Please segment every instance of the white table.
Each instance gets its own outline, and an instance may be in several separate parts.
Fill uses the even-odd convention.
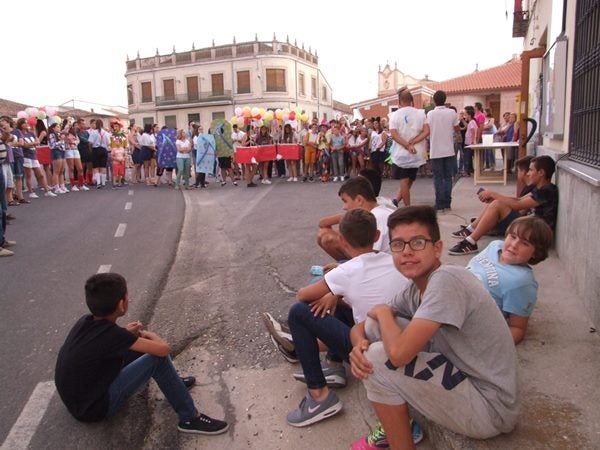
[[[495,142],[488,144],[477,144],[466,146],[465,147],[474,151],[473,166],[474,173],[473,174],[475,185],[485,183],[501,183],[506,186],[507,182],[508,168],[507,159],[505,153],[507,149],[519,147],[519,142]],[[483,172],[482,156],[484,150],[491,150],[501,149],[503,160],[503,166],[501,171]]]

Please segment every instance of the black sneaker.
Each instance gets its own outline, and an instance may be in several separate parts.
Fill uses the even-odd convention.
[[[302,178],[302,182],[307,182],[308,180],[308,179],[306,176]]]
[[[473,233],[465,226],[461,226],[461,229],[457,231],[451,233],[452,237],[456,238],[463,239],[467,237]]]
[[[448,253],[451,255],[465,255],[479,252],[477,244],[471,244],[468,240],[464,239],[451,248]]]
[[[212,435],[222,434],[222,433],[226,432],[229,426],[226,422],[211,418],[203,414],[201,414],[193,420],[186,422],[180,422],[178,425],[178,430],[182,432],[199,434]]]
[[[399,201],[396,199],[392,199],[392,202],[396,208],[399,206]]]
[[[190,388],[194,386],[196,382],[196,381],[195,377],[191,376],[187,376],[189,377],[181,377],[181,379],[186,388]]]
[[[247,187],[251,188],[253,187],[257,187],[257,184],[256,184],[252,182],[251,182],[247,184]]]

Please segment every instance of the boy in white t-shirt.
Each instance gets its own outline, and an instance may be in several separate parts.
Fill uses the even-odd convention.
[[[407,279],[394,269],[391,254],[373,251],[373,245],[379,237],[375,216],[362,208],[355,208],[345,214],[339,225],[340,234],[339,238],[340,246],[351,259],[325,274],[324,278],[299,290],[297,296],[300,301],[291,307],[288,317],[288,322],[298,359],[302,365],[303,372],[293,376],[307,384],[308,392],[298,408],[290,413],[287,418],[289,424],[298,427],[306,426],[332,416],[341,410],[342,404],[330,387],[341,387],[346,385],[346,373],[343,364],[352,348],[349,332],[354,323],[362,322],[370,308],[381,302],[386,303],[398,292],[402,291],[408,283]],[[327,366],[321,366],[319,353],[323,344],[328,349]]]
[[[349,211],[356,208],[361,208],[371,212],[375,216],[379,233],[379,237],[373,245],[373,249],[377,251],[381,251],[389,253],[389,249],[387,225],[387,219],[394,210],[384,205],[379,205],[371,184],[365,177],[360,176],[347,180],[340,188],[338,194],[343,203],[343,207],[344,211]],[[340,246],[339,232],[333,229],[334,226],[339,224],[345,213],[335,214],[324,218],[319,221],[319,230],[317,238],[317,242],[323,250],[337,261],[349,260],[348,256]]]

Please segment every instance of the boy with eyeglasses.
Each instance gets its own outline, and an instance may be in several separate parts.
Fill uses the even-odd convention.
[[[517,391],[516,356],[513,340],[502,314],[483,285],[466,268],[441,264],[442,243],[435,211],[429,206],[412,206],[395,211],[388,219],[388,224],[393,261],[397,270],[413,282],[396,295],[390,305],[380,304],[371,309],[366,320],[353,327],[351,334],[353,349],[350,355],[352,373],[364,382],[368,397],[387,434],[391,448],[414,449],[409,421],[408,404],[429,419],[455,432],[474,438],[483,439],[510,432],[516,424],[519,407]]]

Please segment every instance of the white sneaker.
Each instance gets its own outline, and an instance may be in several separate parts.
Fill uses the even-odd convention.
[[[78,192],[79,190],[79,189],[75,184],[71,189],[71,191]]]
[[[70,192],[69,189],[68,189],[64,186],[60,188],[63,192],[64,193],[68,193]]]
[[[333,182],[337,182],[338,181],[338,177],[336,176],[335,176],[332,181]]]
[[[43,195],[46,197],[57,197],[57,195],[51,191],[50,190],[48,191]]]
[[[298,178],[297,177],[293,177],[293,182],[298,182]]]
[[[31,192],[29,195],[30,200],[31,199],[36,199],[40,197],[34,192]]]
[[[287,182],[292,182],[293,181],[293,177],[289,177],[287,180]]]
[[[86,185],[82,185],[80,189],[80,190],[84,191],[88,191],[90,190]]]

